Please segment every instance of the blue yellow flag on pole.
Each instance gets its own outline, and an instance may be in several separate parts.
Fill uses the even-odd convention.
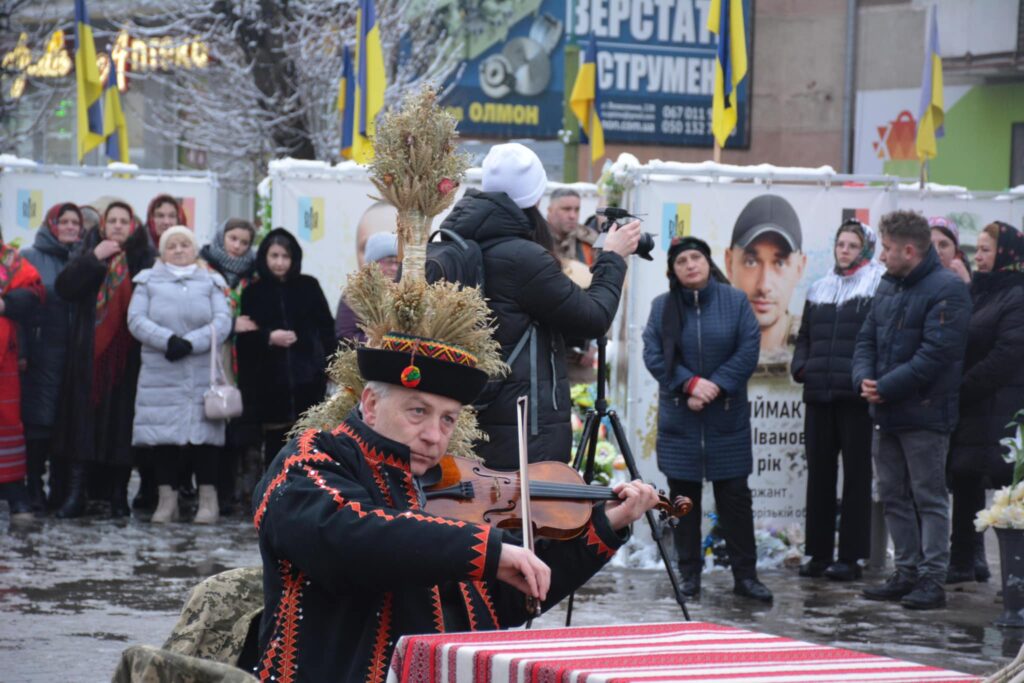
[[[111,160],[125,163],[129,163],[129,153],[127,125],[120,99],[120,95],[117,84],[117,75],[116,64],[113,60],[109,60],[109,72],[104,91],[103,104],[104,126],[104,133],[106,137],[105,154]]]
[[[596,66],[597,48],[595,36],[591,34],[584,53],[584,58],[574,84],[570,98],[570,107],[579,121],[585,135],[583,142],[589,141],[592,161],[597,161],[605,155],[605,148],[603,126],[600,117],[600,93],[598,85]]]
[[[356,67],[357,75],[354,102],[354,113],[352,151],[352,158],[363,165],[373,160],[373,150],[372,141],[375,131],[376,118],[383,108],[386,85],[383,54],[379,29],[373,0],[360,0],[360,7],[357,20],[357,30],[358,42],[356,56]]]
[[[724,147],[727,139],[737,125],[738,86],[747,73],[747,53],[742,0],[711,0],[707,26],[710,31],[718,36],[717,53],[715,64],[714,84],[712,110],[712,133],[719,146]]]
[[[926,42],[916,141],[916,150],[918,158],[922,161],[937,157],[937,139],[944,136],[944,106],[942,62],[939,52],[937,21],[937,7],[932,6],[930,21]]]
[[[339,86],[337,101],[337,109],[341,116],[341,154],[344,159],[352,159],[354,110],[355,102],[355,81],[352,64],[350,48],[346,45],[343,49],[343,59],[342,74]]]
[[[77,146],[78,160],[81,161],[88,152],[102,144],[105,140],[102,107],[103,85],[101,81],[92,31],[85,5],[85,0],[74,0],[76,35],[75,64],[77,95]]]

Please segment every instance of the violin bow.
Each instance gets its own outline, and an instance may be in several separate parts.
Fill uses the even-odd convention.
[[[529,405],[528,397],[524,395],[517,398],[517,427],[519,466],[519,470],[522,522],[523,546],[531,552],[535,552],[534,537],[530,501],[530,486],[528,469],[527,430],[527,425]],[[541,610],[540,602],[532,596],[527,596],[526,607],[531,616],[526,623],[527,630],[531,627],[533,617],[540,616]]]

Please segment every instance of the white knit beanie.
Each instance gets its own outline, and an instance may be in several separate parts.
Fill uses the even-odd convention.
[[[505,192],[517,206],[524,209],[535,206],[543,195],[547,185],[547,176],[539,158],[532,150],[519,143],[509,143],[492,146],[482,165],[483,174],[482,187],[484,192]]]
[[[159,255],[163,255],[170,237],[177,235],[185,235],[191,242],[193,247],[197,247],[195,236],[192,230],[186,226],[178,225],[167,229],[161,234],[158,247]]]

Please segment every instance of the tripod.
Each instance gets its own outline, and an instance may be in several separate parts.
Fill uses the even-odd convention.
[[[594,407],[587,412],[580,442],[573,463],[574,468],[578,470],[584,465],[583,476],[587,484],[592,482],[594,475],[595,459],[600,427],[603,419],[607,417],[611,424],[615,439],[624,459],[631,478],[635,480],[640,478],[637,466],[616,411],[609,411],[605,394],[605,362],[607,338],[602,337],[597,340],[598,348],[598,364],[597,395]],[[666,571],[671,583],[675,597],[683,612],[685,620],[690,621],[685,599],[671,565],[669,556],[659,533],[659,526],[652,511],[646,511],[646,518]],[[570,627],[575,593],[570,594],[567,610],[566,625]]]

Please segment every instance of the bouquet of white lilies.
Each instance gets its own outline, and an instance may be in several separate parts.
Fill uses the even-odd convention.
[[[1014,417],[1014,421],[1007,426],[1016,428],[1015,436],[1002,439],[1000,443],[1008,449],[1004,457],[1008,463],[1014,464],[1012,484],[1003,488],[995,492],[992,506],[978,512],[975,521],[976,531],[982,532],[989,527],[1008,529],[1024,529],[1024,476],[1024,410],[1020,410]]]

